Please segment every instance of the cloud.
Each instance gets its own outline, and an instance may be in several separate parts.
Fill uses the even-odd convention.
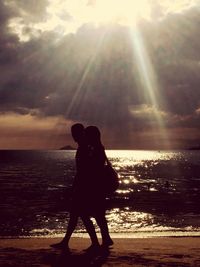
[[[71,33],[75,33],[82,24],[95,23],[99,25],[106,21],[109,21],[109,17],[114,15],[114,10],[129,13],[129,10],[133,10],[131,14],[138,11],[143,16],[142,19],[153,21],[162,20],[169,16],[185,13],[189,10],[194,9],[199,7],[199,2],[196,0],[177,0],[173,2],[169,0],[165,1],[166,0],[159,1],[155,0],[147,1],[141,1],[141,3],[136,5],[129,0],[125,1],[118,0],[118,5],[117,6],[113,0],[102,1],[72,0],[74,1],[66,0],[58,0],[30,1],[20,0],[12,1],[14,0],[4,1],[7,10],[11,10],[14,12],[12,18],[10,18],[8,25],[11,31],[18,35],[20,40],[25,42],[42,35],[45,31],[52,31],[56,33],[58,38],[62,38],[62,36]],[[115,20],[120,24],[123,24],[123,19],[121,22],[119,14],[115,14],[116,16]],[[137,9],[139,9],[139,6],[142,11]],[[143,15],[146,13],[146,17]],[[150,17],[148,13],[151,13]],[[128,8],[124,7],[128,6]]]
[[[167,114],[156,109],[155,107],[146,105],[147,104],[144,104],[140,105],[132,106],[129,108],[131,113],[133,116],[146,119],[148,117],[152,118],[153,120],[154,118],[153,114],[157,113],[158,115],[163,117],[167,116]]]
[[[25,148],[34,149],[58,149],[64,146],[66,142],[75,146],[70,133],[70,128],[73,123],[74,122],[68,121],[61,117],[57,117],[39,118],[31,114],[24,114],[9,113],[5,114],[0,114],[0,145],[1,149],[14,149],[12,148],[21,149]]]

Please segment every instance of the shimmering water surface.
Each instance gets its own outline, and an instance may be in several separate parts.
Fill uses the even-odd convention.
[[[200,151],[116,151],[107,151],[107,154],[120,176],[120,186],[116,193],[107,201],[108,207],[107,215],[110,231],[114,233],[124,233],[148,235],[167,235],[175,233],[182,235],[200,235]],[[75,171],[74,159],[75,151],[0,151],[0,233],[0,237],[60,235],[64,234],[69,216],[68,211],[71,188]],[[80,233],[86,232],[80,220],[76,232]]]

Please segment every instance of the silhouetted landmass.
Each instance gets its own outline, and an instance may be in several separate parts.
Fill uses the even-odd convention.
[[[188,150],[200,150],[200,145],[196,146],[188,148]]]
[[[65,146],[59,149],[62,150],[75,150],[75,148],[69,145]]]

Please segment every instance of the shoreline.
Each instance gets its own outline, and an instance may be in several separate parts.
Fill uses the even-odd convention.
[[[145,232],[140,231],[134,232],[120,232],[122,233],[110,232],[110,233],[113,238],[124,239],[130,239],[135,238],[139,239],[148,238],[184,238],[186,237],[191,238],[196,237],[196,238],[200,237],[200,232],[199,230],[193,231],[184,231],[186,230],[173,231],[169,230],[169,231]],[[59,234],[40,235],[20,236],[0,236],[0,240],[7,239],[48,239],[61,238],[64,236],[64,232]],[[74,238],[88,238],[88,234],[85,232],[76,232],[72,234]],[[98,238],[100,238],[100,234],[98,231],[97,234]]]
[[[0,239],[0,266],[19,267],[35,266],[48,267],[54,266],[58,267],[67,266],[71,267],[76,266],[96,266],[100,267],[113,266],[133,266],[137,267],[146,266],[150,267],[157,266],[167,267],[178,266],[176,267],[200,266],[200,237],[176,237],[138,238],[113,238],[114,244],[113,248],[109,250],[99,252],[99,254],[87,255],[83,250],[89,246],[90,242],[89,238],[73,237],[70,241],[71,254],[65,254],[50,247],[51,243],[56,243],[61,241],[61,238],[41,238],[7,239]]]

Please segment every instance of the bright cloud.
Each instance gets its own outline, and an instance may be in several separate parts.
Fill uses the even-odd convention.
[[[96,0],[92,1],[84,0],[48,0],[45,10],[43,7],[43,12],[36,20],[34,14],[31,13],[32,5],[29,10],[26,6],[19,6],[18,1],[7,0],[5,4],[18,11],[15,17],[9,20],[9,27],[12,32],[18,35],[20,41],[25,42],[29,41],[32,37],[37,37],[45,31],[53,31],[60,37],[69,33],[73,33],[84,24],[91,23],[98,25],[104,23],[114,23],[123,24],[131,26],[135,24],[140,19],[153,20],[157,17],[153,14],[153,10],[158,9],[161,11],[162,17],[170,13],[180,13],[198,4],[198,0],[178,0],[174,1],[168,0],[162,0],[158,1],[154,0],[139,0],[141,1],[133,0]],[[34,1],[36,7],[39,7],[35,10],[39,10],[40,5]]]

